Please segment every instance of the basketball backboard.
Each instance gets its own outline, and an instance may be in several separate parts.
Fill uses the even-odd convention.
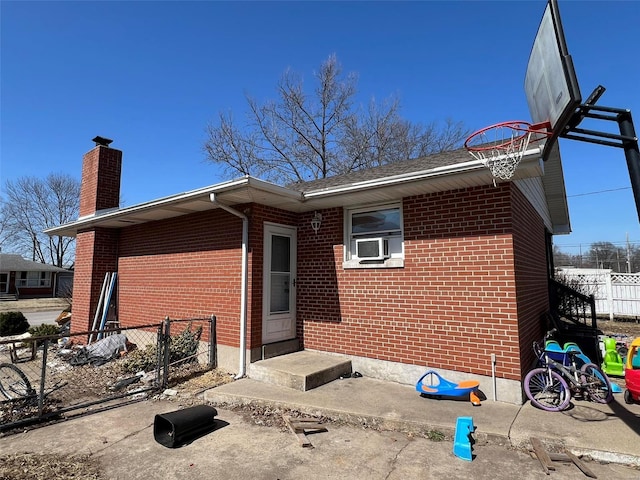
[[[581,95],[571,57],[568,53],[558,7],[557,0],[549,0],[546,7],[533,44],[526,72],[524,87],[532,122],[536,124],[549,122],[552,133],[546,141],[542,159],[546,160],[552,147],[581,102]]]

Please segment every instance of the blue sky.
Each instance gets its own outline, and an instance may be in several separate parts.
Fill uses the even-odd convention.
[[[24,176],[42,176],[54,172],[80,177],[82,155],[94,146],[91,140],[96,134],[114,139],[112,147],[123,150],[122,198],[127,206],[217,183],[229,178],[206,160],[202,151],[206,125],[221,111],[231,111],[238,119],[247,111],[245,93],[261,100],[274,98],[276,82],[288,66],[311,80],[313,71],[333,52],[346,70],[359,73],[360,102],[375,96],[379,101],[394,93],[401,99],[404,118],[425,123],[451,118],[462,121],[472,130],[505,120],[530,120],[523,89],[525,69],[546,1],[313,2],[57,2],[1,1],[1,13],[1,153],[0,182]],[[640,1],[577,1],[559,0],[568,47],[573,59],[584,99],[600,83],[608,89],[597,105],[632,109],[640,132]],[[560,140],[573,234],[554,238],[556,244],[572,252],[595,241],[624,242],[628,233],[631,242],[640,243],[640,229],[623,150],[566,140]]]

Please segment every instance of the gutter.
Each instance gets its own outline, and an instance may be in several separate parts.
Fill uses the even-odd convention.
[[[216,193],[211,193],[209,198],[212,203],[227,212],[242,219],[242,256],[241,279],[241,295],[240,318],[240,336],[239,341],[240,345],[239,364],[239,369],[238,374],[233,378],[238,379],[243,378],[246,374],[246,342],[247,320],[247,303],[248,281],[248,217],[242,213],[226,205],[219,203],[216,198]]]
[[[487,167],[479,160],[470,160],[472,161],[458,163],[432,168],[425,170],[405,173],[379,178],[351,183],[334,187],[330,187],[303,193],[306,200],[332,195],[342,194],[365,189],[371,189],[428,179],[469,172],[474,172],[481,171]],[[540,147],[535,147],[526,151],[523,156],[521,163],[540,163]]]

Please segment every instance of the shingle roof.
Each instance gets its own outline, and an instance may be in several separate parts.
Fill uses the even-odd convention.
[[[401,161],[373,168],[352,172],[346,174],[305,182],[298,182],[287,186],[288,188],[303,192],[308,192],[365,181],[389,177],[402,174],[415,172],[472,161],[473,159],[465,149],[459,149],[439,153],[416,159]]]
[[[13,271],[39,271],[62,272],[67,270],[55,266],[32,261],[24,259],[21,255],[15,254],[0,254],[0,271],[6,272]]]

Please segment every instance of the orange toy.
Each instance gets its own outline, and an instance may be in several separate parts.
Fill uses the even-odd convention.
[[[429,370],[420,378],[416,384],[416,389],[421,395],[439,397],[456,397],[463,396],[468,394],[471,402],[474,406],[481,406],[481,401],[478,393],[479,381],[473,380],[467,380],[457,383],[446,380],[433,370]]]

